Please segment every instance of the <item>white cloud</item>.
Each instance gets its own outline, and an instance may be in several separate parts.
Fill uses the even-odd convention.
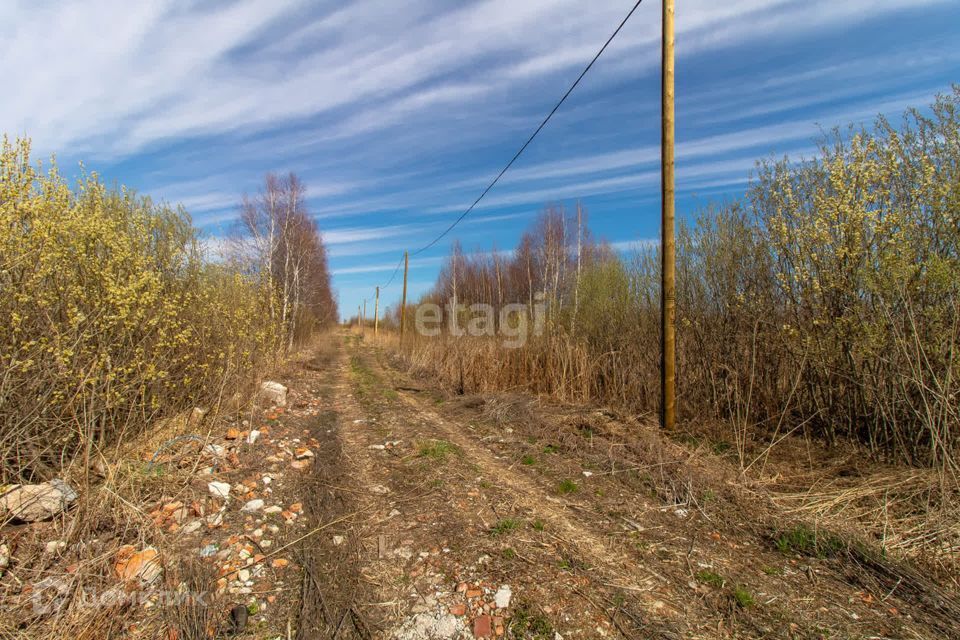
[[[297,171],[309,186],[309,203],[323,227],[336,276],[371,280],[402,251],[429,241],[472,201],[611,32],[631,4],[629,0],[465,0],[456,4],[439,0],[374,0],[346,4],[327,0],[183,0],[55,2],[51,0],[0,1],[0,71],[7,89],[0,103],[0,131],[33,136],[35,156],[52,153],[114,168],[118,176],[160,199],[182,203],[206,227],[231,219],[242,193],[255,193],[266,171]],[[956,48],[935,40],[902,42],[884,33],[891,46],[861,47],[860,58],[848,57],[847,43],[869,39],[871,25],[912,10],[911,17],[949,0],[685,0],[678,4],[678,190],[686,195],[743,186],[756,156],[807,153],[818,122],[827,127],[926,102],[957,64]],[[645,201],[657,198],[659,3],[646,1],[539,140],[465,223],[441,243],[459,237],[488,245],[517,227],[508,221],[530,214],[546,201],[595,196]],[[830,52],[803,49],[822,34],[831,34]],[[786,43],[800,54],[785,59]],[[349,225],[326,229],[347,216]]]
[[[7,131],[31,134],[42,151],[85,149],[89,152],[126,155],[162,141],[235,132],[261,131],[326,112],[332,117],[309,134],[318,140],[366,133],[433,110],[453,111],[489,94],[506,96],[525,89],[529,81],[582,65],[625,12],[623,1],[595,1],[587,12],[578,0],[488,0],[455,6],[431,0],[399,5],[385,1],[350,5],[322,13],[306,0],[242,0],[212,9],[171,0],[137,3],[116,0],[92,0],[82,3],[6,2],[0,47],[0,70],[10,90],[0,105],[0,125]],[[826,25],[847,24],[936,0],[864,0],[799,2],[795,0],[690,0],[680,5],[678,19],[680,55],[746,41],[759,33],[765,38],[795,34]],[[609,69],[624,61],[638,62],[656,49],[659,22],[655,3],[642,6],[609,53]]]

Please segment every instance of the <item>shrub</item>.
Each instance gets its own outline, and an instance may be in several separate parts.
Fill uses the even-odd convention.
[[[185,211],[139,197],[125,189],[107,189],[95,175],[84,175],[72,191],[54,165],[44,173],[30,164],[29,142],[4,140],[0,152],[0,440],[1,482],[49,476],[80,453],[86,455],[140,432],[162,418],[233,393],[275,354],[276,334],[264,311],[268,297],[255,281],[204,260],[197,235]]]

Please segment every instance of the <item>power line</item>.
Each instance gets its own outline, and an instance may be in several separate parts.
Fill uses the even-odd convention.
[[[537,128],[492,181],[466,210],[440,234],[429,243],[415,251],[410,255],[415,256],[435,245],[441,239],[445,236],[465,218],[497,183],[537,136],[603,53],[644,0],[637,0],[633,6],[596,54]]]
[[[458,225],[481,201],[511,167],[533,141],[575,89],[639,7],[643,0],[637,0],[633,6],[602,46],[530,136],[497,175],[466,210],[440,234],[426,245],[410,253],[411,256],[416,256],[432,247]],[[403,261],[402,256],[386,285],[381,285],[381,290],[386,289],[393,281]]]
[[[399,270],[399,269],[403,262],[403,258],[402,255],[399,261],[391,276],[385,285],[381,285],[380,288],[382,290],[387,288],[391,284]]]

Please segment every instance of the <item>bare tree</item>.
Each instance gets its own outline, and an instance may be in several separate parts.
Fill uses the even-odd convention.
[[[309,214],[305,201],[306,186],[294,173],[285,176],[267,175],[262,189],[254,197],[244,196],[240,208],[239,220],[228,244],[228,257],[247,271],[260,275],[268,298],[271,318],[281,328],[285,347],[291,350],[297,340],[306,336],[315,328],[332,322],[338,316],[331,286],[326,253],[319,230]]]

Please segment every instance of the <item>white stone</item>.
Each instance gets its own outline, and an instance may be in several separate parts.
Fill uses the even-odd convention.
[[[245,512],[255,512],[263,509],[264,505],[264,501],[261,499],[254,499],[249,501],[243,506],[241,510]]]
[[[242,569],[237,572],[237,577],[240,582],[245,583],[249,581],[250,577],[250,571],[246,569]]]
[[[431,613],[424,612],[416,614],[414,617],[406,619],[402,626],[394,631],[392,637],[397,640],[435,640],[472,637],[461,619],[451,614],[446,614],[436,617]]]
[[[66,549],[67,545],[67,541],[57,540],[46,542],[45,549],[46,554],[56,554]],[[1,551],[0,555],[2,555]]]
[[[509,607],[512,595],[511,589],[509,585],[502,585],[495,594],[494,599],[497,608],[504,609]]]
[[[229,483],[214,481],[208,483],[208,491],[212,496],[226,499],[228,498],[232,487]]]
[[[277,406],[286,406],[287,400],[287,387],[277,382],[271,381],[264,381],[261,385],[261,396]]]
[[[9,488],[0,498],[0,521],[8,518],[28,522],[34,522],[51,518],[63,512],[77,497],[76,492],[63,481],[58,478],[49,482],[35,485],[15,485]]]
[[[182,530],[181,530],[183,534],[189,534],[193,533],[197,531],[201,528],[202,524],[199,520],[195,520],[190,522],[183,526]]]
[[[282,507],[275,505],[263,509],[265,514],[275,514],[280,513],[284,510]]]
[[[339,546],[343,544],[345,540],[344,536],[339,535],[335,535],[334,537],[333,535],[333,541],[334,545]]]
[[[251,430],[248,434],[246,442],[251,445],[256,443],[261,433],[259,430]]]

